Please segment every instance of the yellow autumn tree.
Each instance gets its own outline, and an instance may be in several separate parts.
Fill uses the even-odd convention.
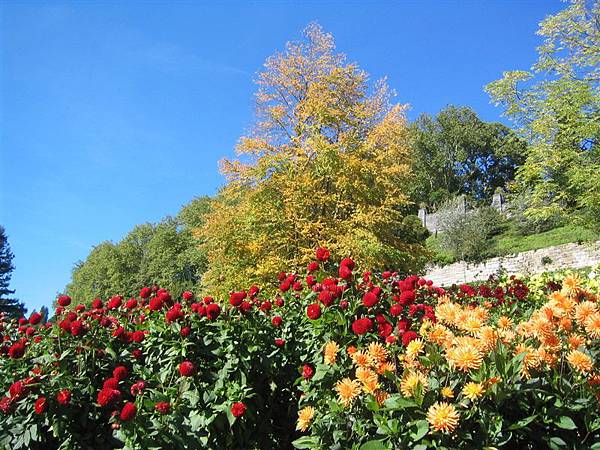
[[[203,283],[213,291],[224,291],[245,286],[251,283],[270,283],[279,270],[299,268],[312,259],[316,246],[327,246],[335,257],[350,256],[365,267],[413,270],[421,261],[424,249],[411,236],[416,222],[404,220],[408,203],[408,185],[411,181],[409,136],[403,106],[391,104],[392,94],[383,80],[369,86],[367,74],[336,51],[333,37],[316,24],[311,24],[304,31],[302,41],[288,43],[284,51],[269,57],[257,81],[259,88],[256,96],[257,120],[250,134],[241,138],[236,149],[240,159],[222,161],[221,169],[229,181],[216,198],[202,230],[209,264]]]

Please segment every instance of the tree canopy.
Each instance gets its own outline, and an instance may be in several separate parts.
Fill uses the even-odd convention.
[[[544,38],[543,44],[538,48],[538,60],[529,71],[505,71],[503,78],[489,84],[486,88],[495,102],[505,108],[505,114],[517,124],[520,132],[531,144],[524,164],[518,169],[517,180],[521,190],[529,189],[531,193],[527,214],[533,218],[543,220],[556,216],[574,213],[590,226],[600,227],[600,146],[600,2],[582,0],[572,0],[569,7],[541,22],[538,34]]]
[[[7,239],[5,228],[0,225],[0,311],[14,317],[22,317],[26,311],[26,309],[22,303],[17,299],[11,296],[15,293],[15,290],[10,289],[10,282],[14,268],[12,261],[14,257]]]
[[[174,292],[180,292],[196,287],[206,266],[206,259],[200,248],[200,241],[194,236],[192,227],[202,225],[202,218],[209,204],[208,197],[199,197],[184,207],[177,218],[167,218],[157,224],[139,224],[118,243],[104,242],[95,247],[84,261],[78,262],[73,271],[71,283],[66,287],[66,291],[75,301],[88,303],[96,297],[105,298],[116,293],[127,296],[137,294],[141,286],[157,284]]]
[[[417,204],[438,205],[456,195],[465,194],[475,200],[490,200],[496,188],[503,188],[514,179],[516,169],[523,161],[526,148],[525,142],[517,137],[515,133],[507,127],[499,123],[489,123],[482,121],[472,109],[450,105],[433,117],[427,114],[421,115],[412,126],[414,155],[413,162],[416,178],[413,183],[413,199]]]
[[[392,94],[383,80],[370,86],[366,73],[336,52],[333,37],[316,24],[311,24],[304,31],[303,40],[288,43],[285,49],[267,59],[264,70],[259,76],[256,98],[257,120],[251,133],[241,138],[237,147],[239,159],[222,161],[222,170],[229,182],[216,198],[203,230],[209,267],[204,279],[208,287],[222,290],[253,281],[267,282],[282,267],[298,267],[309,260],[316,246],[325,245],[338,255],[352,255],[358,262],[375,267],[390,267],[407,270],[415,268],[423,251],[420,245],[406,243],[401,224],[410,199],[408,187],[411,177],[409,134],[403,106],[391,103]]]

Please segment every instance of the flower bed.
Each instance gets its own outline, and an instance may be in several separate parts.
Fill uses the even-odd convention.
[[[157,287],[143,288],[137,298],[95,299],[89,307],[71,304],[70,297],[58,297],[55,317],[45,325],[37,314],[18,322],[2,321],[3,344],[0,350],[0,388],[5,394],[0,400],[0,446],[8,448],[250,448],[471,448],[508,446],[512,448],[588,448],[600,440],[600,371],[598,364],[600,317],[597,288],[574,276],[530,286],[517,278],[444,290],[417,276],[402,277],[394,273],[360,273],[349,257],[334,266],[326,249],[320,249],[304,275],[281,273],[279,294],[265,296],[257,286],[230,294],[229,299],[197,298],[189,291],[176,296]]]

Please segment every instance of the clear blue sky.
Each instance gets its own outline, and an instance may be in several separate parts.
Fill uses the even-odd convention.
[[[122,2],[86,1],[61,3],[4,0],[0,6],[0,224],[5,225],[15,257],[12,286],[30,310],[50,303],[68,282],[74,262],[85,258],[93,245],[105,240],[119,241],[134,225],[172,215],[196,195],[213,194],[223,181],[217,171],[217,160],[231,153],[237,139],[252,123],[253,80],[266,57],[300,34],[305,25],[315,19],[334,34],[339,49],[377,78],[387,75],[401,102],[412,104],[411,119],[423,112],[435,113],[448,104],[471,105],[485,120],[499,120],[500,111],[493,107],[481,87],[500,76],[503,70],[529,68],[535,58],[535,47],[540,42],[535,33],[540,20],[566,6],[558,0],[404,1],[308,1],[202,2],[164,1]]]

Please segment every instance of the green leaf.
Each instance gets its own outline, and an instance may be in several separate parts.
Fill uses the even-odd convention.
[[[515,430],[520,429],[525,427],[530,423],[534,421],[537,417],[537,415],[533,415],[526,418],[522,419],[508,427],[508,430]]]
[[[390,447],[387,444],[380,440],[371,440],[362,445],[359,449],[360,450],[389,450]]]
[[[550,448],[555,449],[566,447],[567,445],[565,441],[559,437],[554,436],[556,437],[552,437],[549,441]]]
[[[577,429],[577,427],[573,420],[570,417],[566,416],[561,416],[558,421],[555,422],[558,427],[564,429],[568,430],[572,430]]]
[[[295,448],[302,449],[314,449],[319,448],[319,441],[318,437],[308,436],[304,436],[299,438],[292,442],[292,444]]]
[[[387,409],[394,410],[407,408],[416,407],[417,405],[416,403],[410,400],[401,397],[396,395],[397,396],[391,396],[384,401],[384,405]]]
[[[198,431],[202,426],[203,428],[204,421],[204,417],[198,413],[197,412],[193,412],[190,417],[190,427],[193,432],[194,432]]]
[[[413,423],[416,427],[416,432],[411,435],[411,438],[416,442],[420,440],[428,433],[429,429],[429,424],[427,420],[418,420]]]

